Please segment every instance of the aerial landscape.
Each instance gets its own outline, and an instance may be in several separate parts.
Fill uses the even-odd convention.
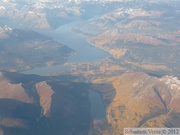
[[[124,135],[124,128],[180,128],[180,17],[180,0],[1,0],[0,7],[0,135]]]

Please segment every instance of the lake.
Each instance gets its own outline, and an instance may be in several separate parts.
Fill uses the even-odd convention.
[[[86,41],[87,37],[80,34],[75,33],[71,31],[74,25],[78,24],[77,21],[76,23],[72,23],[65,25],[61,26],[54,30],[42,29],[35,30],[35,31],[48,36],[60,43],[66,45],[75,51],[76,51],[76,55],[69,57],[68,61],[65,63],[71,63],[90,62],[100,62],[101,60],[111,56],[108,52],[103,51],[103,50],[93,46]],[[41,75],[48,74],[52,74],[68,72],[68,71],[70,68],[70,67],[62,65],[56,65],[58,66],[46,67],[38,68],[34,68],[34,69],[22,72],[22,73],[29,74],[37,74]]]
[[[110,56],[110,54],[106,52],[101,49],[98,48],[91,45],[86,41],[87,37],[83,36],[83,35],[72,32],[71,29],[74,25],[75,24],[69,24],[60,27],[55,30],[54,29],[54,33],[53,38],[57,41],[61,43],[66,45],[72,49],[76,51],[77,54],[76,55],[71,57],[68,61],[69,62],[98,62],[105,58]]]
[[[106,108],[103,102],[103,100],[100,94],[100,93],[97,92],[92,90],[89,90],[89,98],[91,105],[91,115],[93,119],[100,119],[98,120],[103,119],[107,118],[106,117]]]

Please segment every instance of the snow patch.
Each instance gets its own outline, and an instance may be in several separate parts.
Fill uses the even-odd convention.
[[[160,79],[160,81],[161,81],[168,85],[170,87],[168,88],[180,90],[180,81],[177,77],[171,76],[166,76]]]
[[[3,6],[0,6],[1,11],[2,10],[3,10],[7,9]]]

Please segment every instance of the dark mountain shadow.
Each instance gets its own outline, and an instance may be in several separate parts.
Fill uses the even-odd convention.
[[[15,86],[20,84],[27,94],[27,95],[33,99],[32,103],[21,102],[25,100],[23,96],[16,100],[7,95],[7,98],[0,99],[0,117],[1,115],[0,123],[0,127],[5,133],[13,135],[76,135],[87,135],[90,130],[92,130],[93,124],[93,118],[91,113],[92,105],[89,99],[89,94],[91,91],[95,91],[99,93],[103,101],[105,107],[107,107],[114,97],[115,93],[112,94],[113,87],[107,84],[95,84],[83,82],[81,76],[78,80],[78,76],[68,75],[47,76],[29,75],[14,72],[0,71],[3,75],[0,81],[6,81]],[[50,110],[48,115],[44,115],[44,109],[50,105]],[[2,122],[8,118],[11,122],[12,120],[11,124],[3,125]],[[51,90],[53,95],[48,95],[48,91],[49,87]],[[20,123],[21,126],[16,126],[15,122],[16,123]],[[37,85],[43,86],[41,88],[37,88]],[[13,93],[16,94],[16,88]],[[47,92],[43,90],[47,88]],[[19,91],[19,87],[17,90]],[[45,104],[44,99],[46,102]]]

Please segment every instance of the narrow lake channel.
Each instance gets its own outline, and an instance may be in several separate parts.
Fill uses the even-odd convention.
[[[91,105],[91,114],[93,119],[105,119],[106,115],[106,110],[105,106],[103,102],[103,100],[100,94],[101,93],[99,93],[95,91],[90,90],[89,93],[89,98]]]

